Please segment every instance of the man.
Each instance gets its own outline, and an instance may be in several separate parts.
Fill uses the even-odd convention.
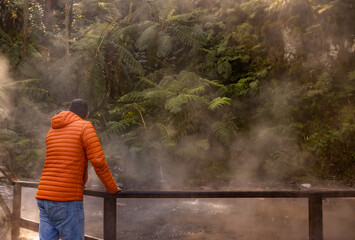
[[[87,170],[88,161],[90,161],[94,168],[96,173],[109,193],[115,193],[121,190],[117,186],[112,176],[105,159],[104,154],[93,126],[89,121],[85,121],[88,117],[88,104],[81,99],[77,99],[72,101],[68,111],[64,111],[60,112],[53,117],[51,121],[51,128],[48,133],[46,139],[46,158],[36,197],[39,210],[40,219],[39,234],[41,240],[57,240],[60,238],[64,240],[79,240],[84,239],[84,221],[83,198],[83,190],[88,177]]]

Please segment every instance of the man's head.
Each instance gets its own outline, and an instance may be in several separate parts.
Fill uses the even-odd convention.
[[[76,114],[82,118],[82,119],[86,119],[88,116],[88,105],[84,100],[80,99],[76,99],[72,101],[70,105],[69,110],[70,111]]]

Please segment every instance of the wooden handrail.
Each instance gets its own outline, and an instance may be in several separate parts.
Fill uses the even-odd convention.
[[[104,191],[89,189],[84,189],[84,195],[89,196],[99,197],[104,199],[104,239],[116,239],[116,222],[117,218],[116,213],[116,199],[119,198],[308,198],[309,226],[309,240],[323,240],[323,222],[322,218],[323,214],[322,205],[322,200],[325,198],[340,198],[355,197],[355,190],[343,190],[333,191],[319,190],[291,191],[287,190],[283,191],[154,191],[136,192],[134,191],[122,192],[115,194],[111,194]],[[20,218],[21,200],[21,187],[38,188],[38,182],[20,181],[13,181],[14,187],[14,192],[12,220],[18,222],[18,224],[13,224],[12,239],[18,239],[19,229],[21,227],[32,230],[38,231],[38,223],[25,219]],[[85,239],[90,240],[97,240],[98,238],[85,235]]]
[[[120,192],[115,194],[111,194],[105,191],[86,188],[84,191],[84,195],[96,197],[107,198],[308,198],[317,195],[321,196],[323,198],[340,198],[355,197],[355,190],[288,190],[266,191],[138,191],[132,191]],[[23,187],[34,188],[38,188],[38,182],[20,181],[15,182]]]

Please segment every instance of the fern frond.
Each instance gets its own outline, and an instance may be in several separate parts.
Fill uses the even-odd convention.
[[[19,140],[19,134],[14,131],[7,129],[0,129],[0,138],[2,141],[11,140],[15,140],[15,142],[18,138]],[[1,110],[2,110],[0,107],[0,118],[1,116]]]
[[[159,87],[158,84],[149,79],[145,77],[140,77],[140,82],[136,84],[139,85],[140,83],[141,82],[142,82],[154,87]]]
[[[161,58],[162,57],[166,57],[170,54],[172,46],[172,44],[171,37],[163,32],[162,30],[160,33],[159,31],[157,42],[157,51],[156,53],[157,57]]]
[[[250,94],[252,95],[256,93],[260,88],[260,82],[257,80],[255,80],[255,77],[247,77],[239,80],[237,83],[233,84],[227,85],[224,90],[231,93],[235,96],[242,96]]]
[[[154,89],[152,90],[146,91],[143,93],[144,97],[144,99],[148,100],[161,99],[165,99],[170,97],[174,94],[173,93],[165,89]]]
[[[198,45],[198,41],[193,37],[193,32],[191,28],[187,26],[179,25],[168,28],[170,29],[174,32],[180,41],[184,44],[189,47],[193,47],[194,45]]]
[[[104,57],[100,54],[93,60],[91,65],[85,73],[85,75],[81,79],[79,87],[79,93],[80,97],[88,101],[94,107],[98,106],[101,102],[103,100],[106,88],[106,84],[104,68]]]
[[[168,23],[174,22],[178,22],[187,23],[191,21],[193,19],[197,17],[201,16],[209,11],[206,9],[200,10],[202,9],[199,9],[188,13],[175,15],[166,20],[166,22],[170,22]]]
[[[106,127],[107,127],[105,131],[100,134],[100,139],[104,140],[104,141],[116,135],[125,131],[126,130],[133,124],[132,119],[122,119],[122,120],[118,122],[114,121],[107,122]]]
[[[179,94],[178,96],[170,98],[166,101],[165,108],[166,109],[170,111],[172,113],[177,113],[181,111],[184,104],[185,104],[190,101],[198,101],[204,103],[205,103],[205,98],[199,96],[188,94]]]
[[[201,94],[206,91],[206,86],[202,85],[200,86],[199,86],[195,88],[191,89],[187,89],[186,93],[187,92],[189,94],[191,94],[196,95]]]
[[[48,90],[37,88],[26,88],[25,91],[27,95],[28,95],[31,100],[38,101],[45,100],[49,98],[50,96],[50,92]]]
[[[206,151],[210,149],[210,144],[208,139],[203,139],[198,141],[197,142],[196,140],[195,145],[201,148]]]
[[[192,34],[193,38],[197,40],[195,48],[196,47],[200,47],[201,45],[205,45],[206,39],[206,35],[204,30],[201,25],[197,24],[193,26],[192,30]]]
[[[157,35],[157,31],[158,25],[156,24],[153,25],[145,29],[141,35],[139,37],[136,42],[136,46],[140,51],[144,51],[145,50],[155,42],[155,39]]]
[[[133,72],[137,72],[139,75],[143,75],[144,73],[144,69],[140,62],[135,59],[131,52],[124,47],[120,45],[118,45],[117,48],[120,59],[131,68]]]
[[[220,75],[222,75],[223,78],[226,79],[232,74],[232,65],[227,61],[222,61],[222,62],[218,64],[217,70]]]
[[[16,81],[5,84],[0,85],[0,88],[4,88],[17,85],[27,85],[31,83],[37,83],[41,80],[39,79],[26,79],[24,80]]]
[[[235,135],[237,127],[236,126],[231,120],[227,120],[223,121],[217,121],[212,124],[212,130],[214,135],[216,136],[217,140],[223,144],[228,145],[232,140]]]
[[[183,96],[179,95],[178,96],[170,98],[166,101],[165,105],[165,109],[169,110],[172,113],[177,113],[181,111],[182,109],[182,105],[186,103],[187,103],[187,99],[182,97]]]
[[[50,97],[50,93],[48,90],[41,88],[36,87],[36,83],[40,83],[40,79],[28,79],[24,80],[16,81],[5,84],[0,85],[0,90],[2,91],[6,91],[10,90],[16,92],[20,94],[24,94],[32,100],[37,101],[45,100],[49,98]]]
[[[170,0],[166,1],[162,9],[160,10],[159,17],[162,20],[166,20],[172,17],[174,13],[177,9],[178,5],[178,0]]]
[[[139,3],[136,9],[132,14],[132,22],[136,22],[138,20],[146,19],[146,17],[150,15],[150,11],[151,7],[147,2],[148,1],[139,1]]]
[[[225,105],[230,105],[232,101],[233,100],[227,97],[218,97],[214,99],[210,102],[210,103],[208,107],[208,109],[212,110],[213,111]]]
[[[206,66],[210,68],[214,68],[213,67],[217,62],[218,58],[217,57],[217,51],[215,50],[209,50],[206,55],[205,60]]]
[[[141,102],[144,98],[144,96],[142,92],[136,91],[132,91],[127,94],[122,96],[118,101],[118,102],[122,103],[126,103]]]
[[[206,82],[209,84],[219,88],[225,88],[225,85],[224,85],[220,83],[218,82],[220,81],[214,80],[210,80],[202,78],[199,79]]]
[[[147,28],[153,25],[154,23],[151,21],[144,21],[142,22],[141,22],[133,24],[123,27],[119,24],[118,25],[113,31],[114,32],[113,37],[117,39],[121,37],[119,36],[132,35],[136,34],[142,30]]]
[[[160,131],[161,137],[161,142],[163,145],[163,146],[168,148],[173,147],[177,144],[176,143],[172,138],[170,135],[168,128],[164,125],[160,123],[155,124]]]

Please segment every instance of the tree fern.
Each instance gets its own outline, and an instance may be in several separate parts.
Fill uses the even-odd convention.
[[[206,11],[208,10],[203,10],[199,9],[188,13],[186,13],[175,15],[166,20],[166,22],[171,23],[169,22],[174,22],[187,23],[191,22],[191,20],[196,18],[208,12]]]
[[[195,145],[201,148],[206,151],[210,149],[210,144],[208,139],[202,139],[200,140],[195,142]]]
[[[160,31],[158,35],[157,44],[157,57],[161,58],[162,57],[166,57],[170,54],[172,46],[172,44],[171,37],[164,32],[162,31]]]
[[[183,105],[189,102],[190,101],[194,101],[205,102],[205,98],[196,95],[188,94],[179,94],[178,96],[167,99],[166,103],[165,104],[165,109],[169,110],[172,113],[177,113],[181,111],[183,107]]]
[[[84,73],[86,73],[81,79],[79,86],[79,91],[80,97],[88,101],[93,108],[98,107],[104,98],[106,87],[105,79],[104,64],[104,58],[100,53],[94,60],[91,64],[90,68]]]
[[[231,142],[234,137],[236,133],[237,128],[233,121],[231,120],[225,120],[223,121],[217,121],[212,124],[212,131],[215,136],[216,136],[217,140],[223,144],[227,145]]]
[[[130,67],[130,69],[134,72],[139,73],[137,74],[142,75],[144,74],[144,70],[143,67],[140,62],[136,60],[130,51],[129,51],[124,47],[120,45],[118,45],[117,48],[117,50],[121,60]]]
[[[161,142],[164,147],[169,148],[173,147],[177,144],[176,143],[171,136],[169,131],[167,127],[164,124],[158,123],[156,125],[159,130],[160,130],[161,138]]]
[[[176,10],[177,10],[179,0],[168,0],[163,2],[166,4],[164,4],[162,9],[160,10],[159,17],[161,20],[165,20],[171,18]]]
[[[121,103],[128,103],[139,102],[143,100],[144,99],[144,95],[143,92],[135,91],[133,91],[126,94],[119,99],[118,101]]]
[[[198,42],[193,36],[193,32],[191,28],[187,26],[181,25],[171,26],[170,28],[176,35],[182,43],[189,47],[193,47],[193,46],[198,44]]]
[[[223,78],[227,79],[232,73],[232,65],[227,61],[223,61],[219,63],[217,68],[218,72]]]
[[[136,9],[132,12],[132,22],[141,21],[148,18],[150,16],[151,12],[151,5],[147,2],[149,1],[139,1],[139,3],[135,4]]]
[[[188,102],[187,98],[182,97],[182,95],[178,95],[178,96],[170,98],[166,101],[165,105],[165,109],[169,110],[172,113],[177,113],[181,111],[182,109],[182,105]]]
[[[208,107],[208,109],[212,110],[213,111],[225,105],[230,105],[232,101],[232,99],[225,97],[218,97],[214,99],[210,102],[210,103]]]
[[[157,33],[158,25],[156,24],[153,25],[145,29],[143,32],[139,37],[136,42],[136,47],[140,50],[142,51],[145,50],[154,43],[158,32]]]
[[[39,79],[28,79],[24,80],[16,81],[6,84],[0,85],[0,91],[12,91],[15,93],[27,96],[30,100],[36,101],[40,101],[47,100],[49,99],[51,95],[49,91],[46,89],[40,88],[36,86],[39,85],[39,84],[41,80]]]
[[[144,83],[149,86],[154,87],[158,87],[158,84],[149,79],[150,78],[144,77],[140,77],[140,81],[136,84],[139,85],[142,83]]]
[[[203,94],[206,90],[206,86],[205,85],[201,85],[199,86],[198,86],[194,88],[190,89],[186,89],[186,92],[189,94],[195,95],[199,95]]]
[[[107,123],[106,124],[106,130],[104,131],[100,134],[100,138],[104,141],[105,141],[115,136],[119,133],[123,133],[126,130],[133,124],[135,123],[132,118],[127,118],[129,119],[123,119],[120,121],[111,121]]]
[[[143,92],[144,98],[147,100],[154,100],[154,101],[158,99],[165,99],[173,96],[174,94],[174,93],[166,89],[161,89],[157,87],[156,89],[147,90]]]
[[[210,85],[214,86],[218,88],[225,88],[225,85],[221,84],[218,80],[210,80],[203,78],[201,78],[199,79],[209,84]]]
[[[237,96],[252,95],[259,91],[260,87],[260,82],[253,77],[246,77],[241,79],[236,83],[225,86],[226,87],[222,89],[223,93],[234,97]]]
[[[121,24],[117,24],[117,25],[114,29],[112,35],[112,37],[115,41],[115,39],[119,39],[124,36],[133,35],[137,34],[142,30],[146,29],[154,24],[152,21],[145,21],[141,22],[132,24],[122,27],[122,25]]]

